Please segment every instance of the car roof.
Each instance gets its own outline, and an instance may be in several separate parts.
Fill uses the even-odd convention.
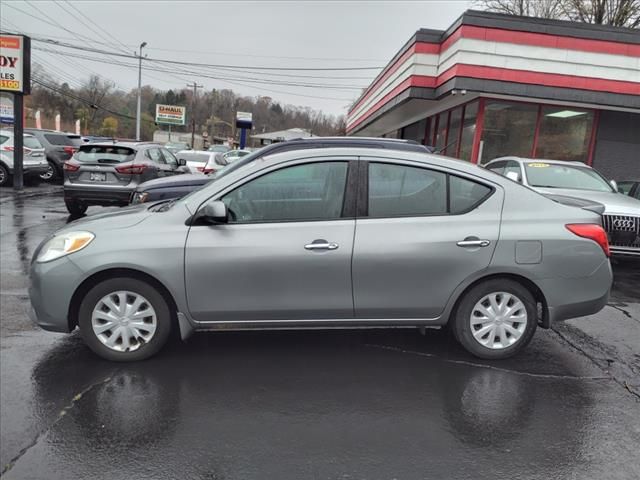
[[[2,135],[6,135],[10,137],[14,137],[15,135],[13,131],[8,129],[0,129],[0,134]],[[23,135],[26,136],[33,137],[33,135],[32,134],[25,131]]]
[[[42,132],[43,133],[50,133],[63,135],[81,138],[81,135],[71,132],[67,132],[50,129],[40,129],[28,127],[29,128],[24,128],[24,131],[30,133]]]
[[[120,147],[137,148],[162,147],[162,145],[156,143],[150,142],[121,141],[106,141],[94,142],[86,143],[80,146],[80,148],[85,147],[94,147],[98,146],[109,147],[117,146]]]
[[[504,156],[492,160],[485,165],[485,167],[490,164],[498,161],[502,161],[513,160],[522,163],[532,162],[533,163],[546,163],[556,165],[567,165],[579,167],[592,168],[584,162],[576,161],[554,160],[550,159],[536,158],[529,158],[513,156]]]

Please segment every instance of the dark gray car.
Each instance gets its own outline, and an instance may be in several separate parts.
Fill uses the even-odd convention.
[[[72,159],[64,164],[64,198],[68,211],[73,215],[82,215],[90,205],[116,206],[124,206],[128,204],[132,193],[139,184],[148,180],[174,175],[185,171],[178,159],[170,152],[160,145],[152,143],[121,142],[90,143],[81,146]]]
[[[69,160],[78,149],[80,145],[84,143],[80,135],[52,130],[27,128],[23,131],[34,136],[35,136],[44,148],[49,168],[39,176],[41,179],[47,181],[54,181],[63,178],[63,166],[65,161]]]
[[[497,359],[518,353],[531,339],[538,325],[547,328],[555,321],[596,313],[606,305],[612,278],[607,239],[598,213],[557,203],[521,185],[469,163],[425,153],[375,148],[349,148],[302,149],[260,157],[232,170],[178,201],[136,206],[75,221],[45,240],[33,254],[30,291],[33,319],[44,329],[67,333],[78,326],[85,341],[97,354],[114,361],[139,360],[157,353],[175,328],[185,338],[195,331],[240,329],[417,327],[450,325],[458,341],[475,356]]]

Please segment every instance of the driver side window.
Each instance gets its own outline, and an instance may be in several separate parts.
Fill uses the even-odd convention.
[[[268,173],[241,186],[224,196],[221,200],[226,204],[229,211],[229,223],[332,220],[341,218],[345,190],[348,162],[328,162],[312,163],[287,167]]]

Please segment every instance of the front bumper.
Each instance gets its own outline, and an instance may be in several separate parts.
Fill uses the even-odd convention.
[[[113,187],[107,188],[91,188],[70,186],[64,185],[64,195],[65,201],[77,201],[87,205],[101,205],[105,206],[112,205],[128,205],[134,188],[117,188]]]
[[[613,255],[620,256],[640,256],[640,247],[630,247],[614,246],[610,246],[610,250]]]
[[[44,263],[33,262],[31,266],[30,277],[29,295],[31,304],[30,318],[39,326],[45,330],[57,332],[69,332],[69,309],[73,295],[82,278],[82,271],[71,261],[66,256],[59,259]]]

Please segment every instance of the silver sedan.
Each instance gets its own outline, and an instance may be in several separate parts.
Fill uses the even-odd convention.
[[[528,344],[538,326],[548,328],[552,322],[598,312],[606,304],[612,279],[607,238],[596,212],[556,203],[525,187],[473,165],[435,155],[382,148],[337,147],[300,150],[266,156],[220,174],[208,185],[177,201],[141,205],[82,219],[65,227],[39,245],[32,263],[30,293],[33,318],[43,329],[67,333],[78,327],[88,346],[106,359],[120,361],[145,359],[159,351],[176,328],[184,339],[194,332],[238,329],[450,326],[455,337],[472,355],[493,360],[512,356]]]

